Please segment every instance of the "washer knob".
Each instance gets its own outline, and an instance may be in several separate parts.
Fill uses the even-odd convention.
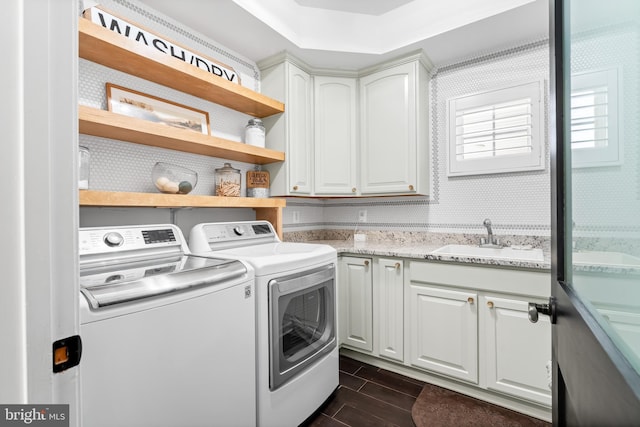
[[[123,244],[124,240],[123,236],[120,234],[116,232],[109,232],[111,233],[107,233],[104,237],[104,241],[107,246],[114,247],[120,246]]]
[[[233,228],[234,233],[239,236],[242,236],[245,232],[244,228],[241,226],[237,226]]]

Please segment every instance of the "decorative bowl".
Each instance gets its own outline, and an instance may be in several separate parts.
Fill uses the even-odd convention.
[[[187,194],[193,190],[197,183],[198,176],[196,172],[181,166],[163,162],[157,162],[152,169],[152,180],[158,190],[163,193],[172,194]]]

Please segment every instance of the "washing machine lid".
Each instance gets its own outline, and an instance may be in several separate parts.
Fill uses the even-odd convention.
[[[237,259],[242,260],[248,263],[254,268],[256,276],[261,276],[279,274],[291,270],[313,266],[323,263],[328,263],[335,262],[337,258],[337,251],[332,247],[328,245],[291,242],[279,242],[232,248],[208,253],[213,256]]]
[[[92,266],[80,269],[80,284],[81,292],[87,300],[92,309],[99,309],[113,305],[202,287],[219,285],[246,276],[248,268],[239,261],[194,255],[164,257],[141,261]]]

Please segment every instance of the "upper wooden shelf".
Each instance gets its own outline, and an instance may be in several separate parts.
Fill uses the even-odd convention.
[[[91,22],[83,18],[79,18],[79,56],[91,61],[177,90],[256,117],[265,117],[284,112],[284,104],[240,85],[233,83],[179,60],[168,56]]]
[[[181,207],[244,208],[262,209],[267,208],[282,208],[286,206],[286,199],[270,198],[226,197],[195,195],[182,195],[155,193],[125,192],[120,192],[85,190],[80,190],[79,195],[80,206],[121,207],[144,207],[177,208]]]
[[[86,106],[80,105],[78,110],[79,122],[79,133],[96,136],[175,150],[256,164],[265,164],[284,161],[286,155],[282,152],[206,135],[186,129],[177,128]]]

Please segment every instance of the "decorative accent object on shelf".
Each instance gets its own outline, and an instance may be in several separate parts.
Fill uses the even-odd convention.
[[[248,123],[245,128],[245,143],[247,144],[264,148],[265,146],[265,128],[261,120],[257,118],[249,119]]]
[[[240,197],[241,181],[241,177],[240,170],[233,168],[230,163],[224,163],[223,167],[215,169],[215,196]]]
[[[198,176],[196,172],[184,167],[164,162],[157,162],[152,169],[152,179],[156,187],[160,192],[170,194],[188,194],[194,189],[197,183]]]
[[[174,102],[109,83],[106,86],[108,110],[115,113],[163,124],[173,127],[195,131],[209,136],[209,116],[207,112],[179,104]]]
[[[109,12],[102,8],[92,7],[83,11],[83,17],[90,21],[136,42],[153,49],[153,54],[157,51],[168,56],[184,61],[186,63],[229,81],[241,85],[240,75],[231,67],[218,61],[212,59],[202,54],[191,51],[185,47],[164,37],[162,37],[139,25],[130,22]]]
[[[270,176],[268,171],[262,171],[261,166],[257,165],[253,171],[247,171],[246,189],[247,197],[268,198],[270,195],[269,186],[270,188]]]
[[[78,189],[83,190],[87,190],[89,187],[90,165],[90,153],[88,148],[83,146],[79,146],[79,156],[78,165],[79,169],[78,182]]]

